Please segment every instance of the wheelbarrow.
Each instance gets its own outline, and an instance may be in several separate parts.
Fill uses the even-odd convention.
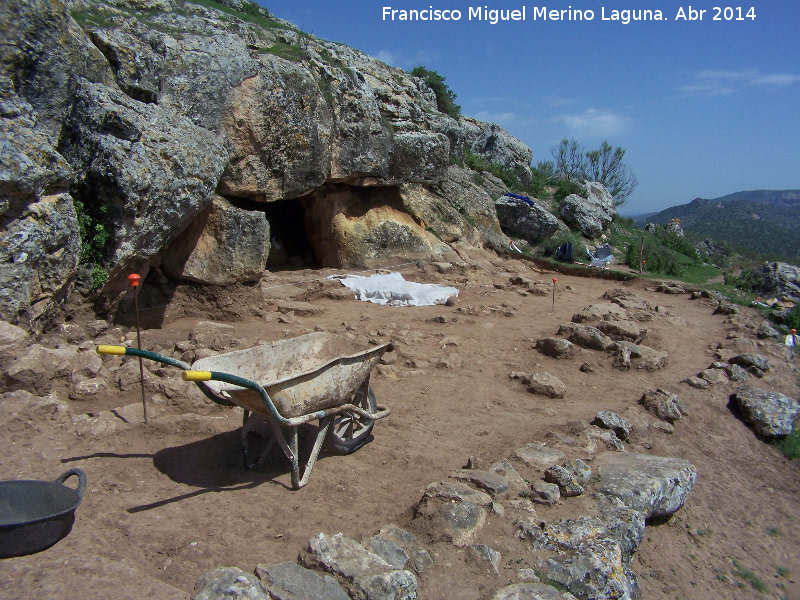
[[[298,489],[306,485],[323,444],[327,441],[330,449],[339,454],[352,453],[366,443],[376,420],[387,416],[392,412],[386,407],[378,404],[369,382],[371,372],[383,354],[393,346],[389,343],[362,350],[347,337],[321,332],[316,332],[293,338],[264,344],[249,349],[231,352],[199,360],[190,365],[182,361],[147,351],[119,346],[96,346],[99,354],[135,356],[145,358],[182,369],[182,379],[194,382],[209,399],[220,405],[241,407],[244,411],[241,434],[246,468],[255,468],[262,465],[276,442],[290,462],[292,487]],[[317,437],[301,474],[298,438],[298,426],[319,420]],[[267,445],[255,460],[250,456],[248,433],[264,434],[264,428],[270,433]]]

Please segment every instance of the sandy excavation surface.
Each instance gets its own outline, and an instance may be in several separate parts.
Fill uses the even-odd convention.
[[[593,458],[580,446],[569,446],[570,421],[591,421],[599,410],[609,410],[627,418],[656,420],[636,403],[645,391],[661,387],[676,393],[690,411],[669,434],[653,427],[636,433],[626,450],[688,459],[699,475],[686,504],[667,522],[649,524],[631,568],[638,574],[642,599],[800,598],[800,468],[759,439],[728,407],[733,385],[726,382],[700,391],[680,382],[710,366],[717,346],[732,332],[756,340],[745,324],[762,320],[754,310],[745,308],[737,318],[715,314],[713,301],[656,292],[657,282],[649,280],[623,282],[558,274],[524,261],[493,258],[441,273],[431,265],[402,267],[406,279],[456,286],[460,290],[455,306],[405,307],[381,306],[349,299],[336,282],[319,282],[335,270],[272,273],[261,283],[261,305],[251,305],[253,290],[229,298],[240,316],[230,322],[242,347],[319,330],[348,334],[363,346],[392,340],[396,348],[373,373],[372,385],[379,403],[389,406],[393,414],[377,422],[369,443],[348,457],[323,452],[305,489],[291,491],[288,465],[278,451],[261,470],[243,469],[239,433],[242,411],[210,405],[173,368],[161,373],[179,393],[155,397],[148,426],[132,421],[101,432],[79,434],[70,421],[54,415],[8,421],[0,449],[3,479],[52,479],[70,467],[84,470],[89,483],[72,532],[58,544],[39,554],[0,561],[0,598],[188,598],[200,573],[215,566],[235,566],[252,573],[257,565],[293,561],[314,534],[342,532],[360,541],[393,523],[413,532],[434,554],[437,565],[417,578],[421,599],[488,599],[501,587],[519,581],[518,568],[536,568],[537,555],[515,536],[515,520],[549,521],[581,515],[591,498],[565,498],[555,507],[537,506],[533,515],[504,502],[505,518],[490,518],[475,540],[502,553],[499,576],[469,561],[465,550],[429,540],[411,518],[427,484],[443,480],[473,457],[486,463],[513,457],[515,449],[537,440],[560,448],[571,458]],[[669,365],[661,370],[616,370],[608,354],[584,349],[567,361],[550,358],[533,349],[537,339],[555,335],[560,325],[619,286],[653,305],[644,344],[669,353]],[[199,321],[218,318],[177,297],[183,317],[146,331],[145,342],[166,348],[185,340]],[[754,384],[798,398],[798,377],[782,348],[765,341],[758,351],[770,357],[775,369]],[[557,376],[568,387],[564,399],[532,395],[511,373],[540,371]],[[88,402],[67,401],[75,416],[141,402],[140,389],[104,394]],[[516,275],[549,287],[557,277],[555,306],[551,295],[536,295],[509,281]],[[523,478],[536,481],[543,473],[515,462]],[[314,314],[288,306],[287,302],[310,302]],[[313,439],[313,427],[308,426],[303,439]],[[579,370],[587,362],[594,372]]]

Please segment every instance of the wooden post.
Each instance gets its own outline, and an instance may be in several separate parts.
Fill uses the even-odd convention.
[[[644,266],[643,255],[644,237],[643,235],[641,236],[640,253],[639,265],[640,269],[640,274],[643,273],[643,264]]]
[[[141,278],[138,274],[134,273],[128,276],[131,285],[134,289],[135,309],[137,333],[137,346],[141,351],[140,321],[139,317],[138,296],[139,285]],[[139,356],[140,374],[142,396],[143,416],[146,425],[148,422],[148,418],[146,400],[142,358]]]

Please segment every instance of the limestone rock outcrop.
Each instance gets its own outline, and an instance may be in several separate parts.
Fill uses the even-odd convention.
[[[579,230],[584,235],[591,238],[596,238],[609,226],[616,216],[616,210],[613,198],[605,187],[595,182],[585,182],[584,187],[587,194],[587,199],[575,194],[566,197],[562,202],[559,209],[560,215],[565,222]]]
[[[220,196],[214,196],[212,203],[164,250],[161,265],[164,273],[176,279],[216,285],[224,285],[244,281],[257,280],[263,275],[270,248],[270,229],[264,213],[239,209]]]
[[[262,247],[263,234],[297,238],[304,247],[293,253],[325,266],[378,265],[392,257],[437,260],[454,251],[451,245],[501,247],[508,245],[495,213],[494,200],[508,190],[498,178],[459,167],[467,150],[516,174],[523,184],[530,181],[531,149],[496,125],[466,118],[455,119],[436,110],[435,95],[424,81],[351,48],[308,36],[254,4],[225,0],[226,13],[206,6],[169,0],[150,0],[145,11],[140,0],[56,0],[52,2],[11,0],[0,7],[0,121],[3,176],[0,181],[3,252],[0,256],[0,318],[39,329],[59,308],[79,274],[94,269],[93,293],[110,312],[126,285],[125,275],[163,265],[168,277],[220,284],[257,279],[261,252],[255,250],[230,269],[230,255],[241,253],[244,238],[226,234],[212,215],[225,216],[229,234],[236,230],[229,217],[237,211],[209,208],[215,194],[267,221],[251,231],[248,248]],[[292,213],[298,231],[285,232],[273,221]],[[278,208],[260,210],[251,203],[289,203]],[[90,266],[77,268],[81,259]]]
[[[558,231],[560,223],[556,217],[534,200],[529,203],[523,200],[508,196],[502,196],[494,203],[500,225],[507,233],[527,240],[532,243],[537,243]]]

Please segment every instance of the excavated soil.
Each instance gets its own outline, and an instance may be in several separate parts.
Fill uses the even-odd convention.
[[[259,288],[240,288],[223,301],[241,347],[295,336],[318,329],[351,334],[363,345],[393,341],[397,350],[373,373],[372,385],[379,403],[391,407],[392,415],[376,423],[370,442],[348,457],[323,452],[305,489],[291,490],[288,465],[278,451],[261,470],[243,468],[239,435],[242,411],[211,406],[173,368],[162,374],[173,380],[174,397],[155,396],[147,426],[131,416],[114,430],[79,435],[70,422],[51,415],[10,423],[0,448],[3,479],[52,479],[70,467],[84,470],[89,483],[70,535],[39,554],[0,561],[0,598],[188,598],[200,573],[217,566],[235,566],[252,573],[257,565],[293,561],[312,535],[341,532],[362,541],[392,522],[411,531],[434,552],[437,566],[418,577],[421,599],[488,599],[502,586],[519,581],[518,569],[536,567],[538,556],[513,534],[515,520],[549,521],[578,515],[591,499],[564,499],[555,507],[538,506],[532,515],[504,501],[505,519],[492,515],[475,540],[502,553],[499,576],[468,560],[466,550],[431,542],[411,518],[427,484],[443,480],[473,457],[486,463],[509,457],[528,442],[542,441],[559,447],[571,458],[591,458],[583,448],[569,445],[570,421],[591,421],[600,409],[639,419],[643,413],[637,402],[646,390],[661,387],[677,393],[689,411],[671,434],[652,428],[633,436],[627,450],[688,459],[699,474],[686,504],[666,522],[650,523],[632,566],[639,578],[642,599],[800,598],[800,466],[757,437],[729,406],[731,383],[698,390],[679,382],[709,366],[716,348],[733,330],[755,339],[742,323],[762,321],[752,308],[733,318],[713,314],[713,301],[659,293],[653,280],[611,281],[554,272],[528,262],[495,258],[441,275],[432,265],[400,268],[407,279],[453,285],[460,290],[455,306],[391,307],[352,300],[336,282],[321,281],[335,270],[309,270],[269,274]],[[657,371],[613,369],[610,355],[585,349],[569,360],[550,359],[533,349],[536,339],[555,335],[560,325],[614,287],[628,289],[655,307],[644,344],[669,353],[669,366]],[[177,294],[163,316],[182,315],[144,333],[147,342],[163,347],[185,340],[196,323],[222,314],[187,294]],[[769,356],[776,368],[754,384],[798,398],[798,376],[781,347],[766,341],[758,351]],[[510,373],[545,371],[561,379],[569,390],[561,400],[533,395]],[[74,414],[93,413],[142,401],[136,386],[127,392],[103,393],[90,402],[68,402]],[[556,296],[527,294],[509,281],[514,274],[549,285],[557,277]],[[534,481],[542,474],[517,462],[521,476]],[[312,303],[316,314],[288,305],[291,301]],[[305,443],[313,439],[313,426],[303,430]],[[586,362],[594,372],[578,370]]]

